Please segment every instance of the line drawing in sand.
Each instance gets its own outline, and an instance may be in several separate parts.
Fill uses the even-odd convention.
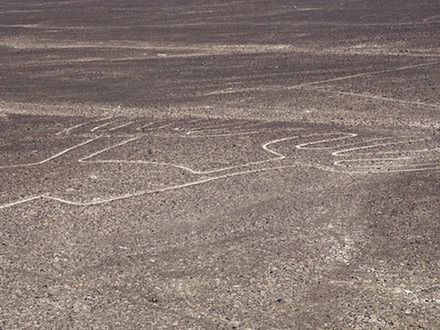
[[[107,120],[112,118],[114,117],[107,117],[103,118],[95,120],[83,122],[67,128],[55,134],[57,135],[57,136],[65,134],[69,134],[72,130],[77,129],[86,125]]]
[[[204,96],[213,96],[220,95],[241,93],[250,92],[267,92],[283,90],[309,89],[311,87],[321,85],[325,85],[329,83],[342,81],[371,76],[387,74],[390,73],[403,71],[440,64],[440,61],[432,61],[418,64],[401,66],[400,67],[381,70],[369,71],[343,76],[319,80],[303,83],[292,85],[283,86],[279,85],[264,87],[252,87],[222,90],[218,90],[201,94]]]
[[[152,167],[157,171],[172,169],[182,172],[183,179],[149,188],[142,189],[140,180],[133,185],[137,187],[111,193],[95,191],[90,195],[79,190],[79,197],[69,197],[68,189],[60,185],[55,185],[47,191],[27,196],[22,194],[18,197],[0,204],[0,210],[41,199],[56,201],[67,205],[82,206],[98,205],[135,197],[187,188],[233,177],[246,176],[262,172],[284,170],[301,167],[313,168],[337,174],[360,175],[424,171],[440,169],[440,148],[436,142],[426,138],[394,137],[370,137],[365,134],[308,128],[295,126],[279,128],[268,126],[272,123],[241,123],[236,125],[221,123],[213,125],[208,122],[185,129],[185,123],[173,122],[174,123],[129,120],[122,122],[118,119],[118,126],[112,127],[114,119],[109,117],[81,123],[67,128],[56,135],[79,136],[85,140],[39,161],[19,164],[0,165],[0,171],[11,171],[28,168],[35,169],[35,173],[51,171],[53,166],[76,166],[83,177],[75,178],[78,182],[85,179],[87,173],[99,170],[99,166],[117,166],[119,170],[118,175],[122,177],[130,172],[130,167],[124,173],[124,166],[135,166],[147,179]],[[225,142],[214,138],[233,139],[248,144],[257,139],[263,142],[257,146],[250,144],[260,156],[265,155],[263,160],[238,159],[236,164],[220,167],[213,167],[203,170],[188,164],[156,160],[134,159],[126,159],[119,157],[101,158],[103,154],[128,150],[131,154],[132,143],[148,144],[148,138],[158,135],[165,140],[172,138],[196,140],[209,146]],[[123,128],[129,132],[124,135],[114,135],[113,132]],[[149,127],[148,132],[139,131],[144,127]],[[99,129],[99,135],[89,135]],[[173,148],[165,143],[165,147]],[[251,128],[255,130],[246,131]]]

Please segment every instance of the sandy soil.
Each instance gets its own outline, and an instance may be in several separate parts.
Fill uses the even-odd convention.
[[[92,0],[54,1],[1,1],[0,7],[0,329],[66,328],[133,329],[189,328],[196,329],[355,328],[440,328],[440,309],[440,4],[436,1],[311,0],[191,1]]]

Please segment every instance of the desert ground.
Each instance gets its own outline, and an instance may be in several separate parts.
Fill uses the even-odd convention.
[[[440,328],[440,3],[435,0],[294,0],[190,0],[186,1],[132,0],[0,0],[0,329],[164,329],[243,329]]]

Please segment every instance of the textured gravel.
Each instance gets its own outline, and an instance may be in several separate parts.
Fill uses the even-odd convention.
[[[440,5],[437,1],[309,0],[195,1],[88,0],[60,1],[0,1],[0,329],[66,328],[127,329],[193,329],[440,328]]]

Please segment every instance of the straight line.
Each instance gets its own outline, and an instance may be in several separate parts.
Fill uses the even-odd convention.
[[[135,137],[116,144],[109,147],[107,147],[89,155],[83,158],[79,159],[79,162],[82,162],[106,151],[110,150],[119,146],[121,146],[133,141],[140,139],[140,137]]]
[[[43,196],[36,196],[28,198],[19,200],[11,203],[0,205],[0,209],[2,209],[18,205],[20,204],[29,202],[35,200],[43,198]]]
[[[147,124],[139,127],[138,126],[137,130],[141,130],[142,129],[150,126],[158,122],[151,122]]]
[[[50,157],[39,162],[25,164],[15,165],[4,166],[0,167],[0,169],[9,168],[15,168],[24,167],[35,166],[43,164],[60,156],[70,151],[87,144],[97,139],[101,138],[101,136],[96,136],[98,137],[93,138],[69,148],[62,151]]]
[[[321,89],[322,88],[303,88],[305,89],[319,92],[324,93],[340,95],[344,95],[348,96],[365,98],[370,99],[390,102],[406,104],[411,105],[415,105],[434,108],[440,108],[440,104],[436,104],[428,103],[413,101],[409,101],[398,99],[386,97],[371,95],[359,93],[347,92],[338,91]]]
[[[57,136],[63,134],[67,133],[74,129],[81,127],[87,124],[92,123],[90,122],[83,122],[85,123],[81,123],[70,127],[60,132],[56,133]]]
[[[300,89],[305,87],[317,85],[324,84],[331,82],[341,81],[355,78],[388,73],[401,71],[438,64],[440,64],[440,61],[433,61],[435,62],[430,62],[419,64],[399,67],[394,69],[382,70],[373,71],[350,75],[328,79],[306,83],[288,86],[261,87],[236,89],[234,90],[218,91],[202,94],[204,96],[218,95],[227,94],[231,94],[243,92],[247,92],[260,91],[260,92],[282,90],[289,90]]]
[[[64,133],[67,133],[74,129],[81,127],[85,125],[93,123],[98,122],[109,119],[113,118],[114,117],[106,117],[101,119],[84,122],[70,127],[65,129],[62,131],[57,133],[56,135],[60,135]]]
[[[109,129],[109,131],[112,131],[125,127],[134,123],[134,121],[132,121],[127,123],[126,123],[113,128]]]
[[[90,132],[93,132],[99,129],[107,126],[114,122],[115,121],[112,121],[105,123],[95,127],[90,130]]]

